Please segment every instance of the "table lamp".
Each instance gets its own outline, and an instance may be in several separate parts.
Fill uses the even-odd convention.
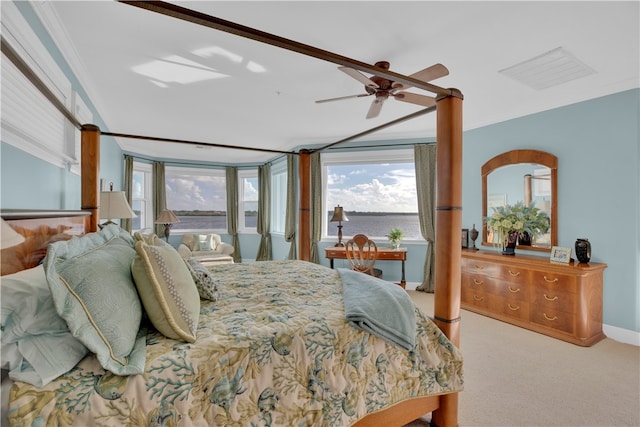
[[[107,219],[108,221],[101,226],[103,226],[114,223],[112,219],[133,218],[137,217],[129,205],[126,198],[124,191],[113,191],[113,183],[110,183],[110,191],[102,191],[100,197],[100,219]]]
[[[167,242],[170,234],[170,230],[173,224],[180,222],[176,215],[170,210],[164,209],[159,216],[155,222],[157,224],[164,224],[164,230],[165,238]]]
[[[329,222],[338,222],[338,243],[334,246],[338,247],[342,247],[345,245],[342,241],[342,227],[341,221],[349,221],[344,212],[343,207],[337,205],[334,209],[333,215]]]

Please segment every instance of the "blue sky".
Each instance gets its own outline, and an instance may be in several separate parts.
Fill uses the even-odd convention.
[[[327,209],[332,210],[338,203],[348,211],[371,212],[417,212],[415,180],[415,171],[413,163],[397,163],[379,164],[339,165],[328,166],[328,182]],[[167,206],[174,210],[226,210],[224,178],[214,176],[178,175],[167,173]],[[257,178],[250,181],[245,179],[245,199],[257,200]],[[135,179],[137,174],[134,174],[134,194],[141,189],[142,183]]]

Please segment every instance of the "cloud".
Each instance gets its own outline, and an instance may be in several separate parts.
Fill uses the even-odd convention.
[[[174,210],[226,210],[226,193],[225,178],[221,176],[205,175],[201,176],[193,175],[188,175],[166,174],[167,196],[167,208]]]
[[[347,211],[374,212],[417,212],[417,200],[414,168],[396,168],[374,174],[372,169],[359,169],[358,176],[377,176],[366,180],[338,182],[333,179],[329,187],[327,198],[329,207],[339,205],[344,206]],[[380,164],[375,166],[379,168]]]

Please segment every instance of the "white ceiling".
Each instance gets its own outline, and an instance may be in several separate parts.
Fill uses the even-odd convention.
[[[373,97],[318,104],[314,100],[364,93],[362,84],[338,70],[334,64],[113,1],[59,1],[39,3],[38,8],[60,19],[55,38],[66,46],[64,54],[77,56],[71,63],[107,126],[103,131],[210,143],[267,148],[284,151],[311,144],[328,144],[420,110],[424,107],[389,99],[376,119],[364,119]],[[463,121],[466,130],[605,95],[639,87],[639,2],[571,2],[396,1],[246,2],[198,1],[178,3],[182,6],[370,64],[380,60],[389,60],[393,72],[408,75],[438,62],[446,65],[450,75],[432,82],[436,86],[457,88],[464,94]],[[547,89],[535,90],[498,71],[560,47],[596,71],[592,74]],[[274,153],[214,148],[203,149],[183,144],[117,138],[123,150],[157,158],[206,161],[222,164],[255,164],[274,158]],[[162,88],[139,70],[155,61],[166,64],[189,60],[189,69],[204,72],[205,77],[222,76],[191,83],[171,82]],[[435,114],[428,114],[365,137],[369,140],[435,136]],[[431,95],[414,87],[413,92]]]

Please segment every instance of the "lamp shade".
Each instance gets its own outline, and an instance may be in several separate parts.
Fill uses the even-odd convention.
[[[124,191],[106,191],[101,192],[100,203],[100,219],[106,219],[110,221],[113,219],[129,218],[133,218],[137,217],[129,205],[126,198]]]
[[[170,210],[166,209],[164,209],[159,216],[155,222],[157,224],[171,224],[180,222],[176,215]]]
[[[25,238],[13,229],[5,220],[0,218],[1,223],[0,236],[0,248],[2,249],[14,246],[24,242]]]
[[[339,205],[334,208],[334,209],[333,215],[329,222],[349,221],[344,212],[343,208]]]

